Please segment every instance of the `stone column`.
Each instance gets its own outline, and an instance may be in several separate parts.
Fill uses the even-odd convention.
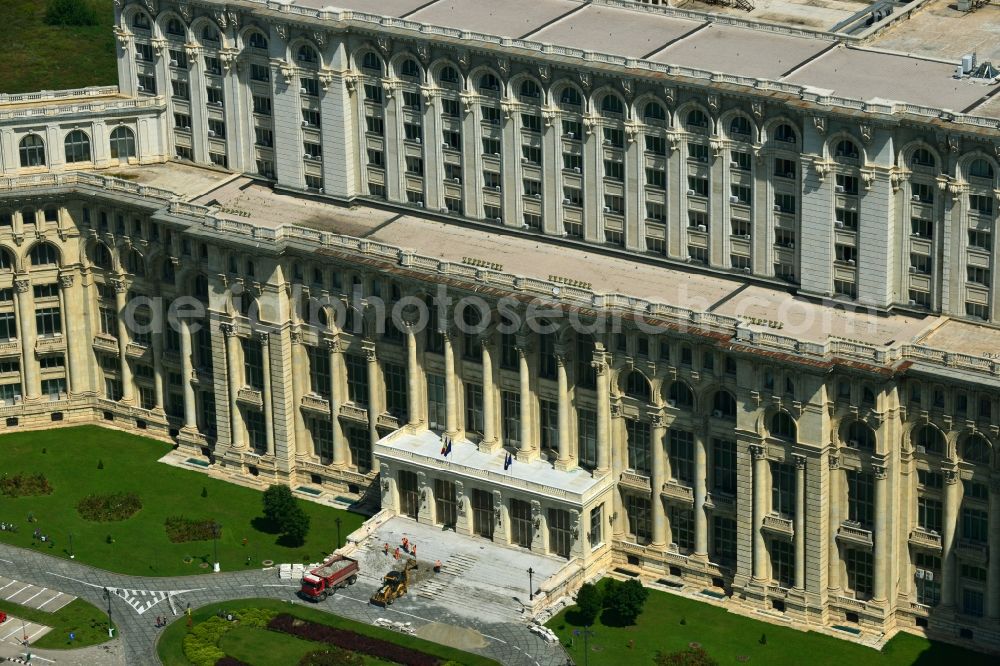
[[[567,369],[568,359],[565,349],[556,349],[558,399],[558,454],[556,462],[556,469],[568,470],[572,465],[573,457],[570,448],[570,414],[571,408],[569,392]]]
[[[458,433],[457,400],[458,400],[456,383],[454,351],[450,332],[442,333],[444,342],[445,382],[446,421],[444,434],[449,437],[455,437]]]
[[[497,434],[496,393],[492,357],[492,338],[481,337],[482,353],[481,361],[482,365],[483,391],[484,435],[479,447],[485,451],[492,451],[498,448],[500,443]]]
[[[839,545],[837,541],[837,535],[842,521],[841,512],[842,497],[841,484],[842,474],[840,467],[839,457],[831,451],[828,455],[828,462],[830,479],[829,516],[829,553],[828,589],[831,593],[840,591],[840,558]]]
[[[994,621],[1000,618],[1000,479],[993,479],[990,484],[989,517],[989,566],[988,571],[987,616]]]
[[[694,484],[693,491],[694,509],[693,513],[694,537],[695,543],[694,556],[707,560],[708,554],[708,522],[704,506],[707,493],[707,457],[704,436],[700,433],[695,433],[694,466]]]
[[[149,299],[153,302],[151,306],[152,322],[154,328],[151,335],[152,357],[153,362],[155,407],[157,411],[163,411],[165,404],[164,391],[165,379],[162,361],[163,349],[163,324],[164,320],[161,301],[157,299]]]
[[[666,434],[666,424],[661,413],[657,412],[652,414],[650,463],[651,461],[650,482],[652,493],[651,504],[652,546],[661,548],[665,547],[667,542],[666,527],[666,513],[661,493],[667,478],[664,442]]]
[[[420,407],[420,384],[419,379],[421,375],[418,358],[416,335],[411,325],[406,325],[407,360],[408,406],[408,424],[413,431],[419,430],[423,420]]]
[[[127,359],[127,347],[129,340],[129,334],[123,314],[127,304],[127,282],[120,277],[112,280],[116,295],[116,302],[118,335],[119,357],[121,369],[122,395],[122,402],[129,404],[134,403],[134,388],[131,367]]]
[[[244,434],[244,429],[237,398],[240,385],[240,370],[238,365],[240,357],[240,343],[232,324],[224,323],[219,326],[226,338],[226,359],[230,417],[231,423],[231,447],[240,449],[246,445]]]
[[[955,603],[955,565],[954,544],[960,504],[961,500],[959,478],[955,469],[944,470],[945,478],[943,517],[942,550],[942,557],[941,606],[946,607],[952,607]]]
[[[262,399],[265,431],[266,451],[267,455],[275,455],[275,446],[273,422],[273,406],[271,384],[271,364],[270,355],[269,334],[265,332],[257,333],[262,352],[263,382]]]
[[[536,453],[532,444],[532,395],[530,381],[530,371],[528,359],[529,350],[526,345],[519,342],[517,349],[519,362],[519,388],[520,418],[519,449],[516,456],[519,461],[529,461],[534,458]]]
[[[751,454],[753,461],[753,521],[751,527],[753,531],[753,579],[758,582],[765,582],[770,578],[767,565],[766,552],[766,545],[762,528],[763,523],[767,510],[767,496],[768,488],[766,484],[768,463],[766,455],[766,447],[762,444],[752,444],[751,449]]]
[[[369,437],[374,456],[374,446],[378,439],[377,421],[380,411],[379,374],[377,357],[374,342],[365,341],[363,348],[366,356],[367,366],[368,390],[367,402],[368,426]],[[373,462],[372,468],[377,469]]]
[[[887,493],[887,472],[885,464],[875,464],[873,467],[875,480],[874,485],[874,532],[874,550],[873,601],[877,603],[885,603],[887,596],[888,567],[890,546],[887,525],[888,498]]]
[[[21,360],[24,383],[22,390],[24,400],[37,400],[40,396],[39,372],[35,356],[36,323],[34,311],[32,287],[30,280],[27,275],[22,275],[13,282],[17,293],[18,319],[22,356]]]
[[[595,359],[592,363],[596,371],[597,416],[597,452],[596,473],[603,474],[608,472],[610,468],[611,449],[610,426],[611,415],[610,410],[610,372],[602,354],[600,359]]]
[[[303,397],[309,389],[310,383],[308,375],[309,362],[301,331],[297,326],[289,329],[288,336],[292,366],[291,370],[292,384],[292,419],[294,438],[295,457],[308,457],[310,453],[310,438],[306,437],[307,429],[301,406]]]
[[[344,402],[343,397],[341,379],[343,375],[342,362],[342,355],[339,340],[335,339],[328,341],[330,352],[330,402],[333,452],[333,465],[340,467],[346,467],[350,460],[349,450],[343,428],[339,418],[341,406]]]
[[[801,455],[792,455],[796,468],[795,496],[794,537],[795,568],[794,579],[794,587],[799,590],[804,590],[805,586],[805,513],[806,509],[805,496],[805,483],[806,457]],[[835,533],[830,537],[835,539]]]
[[[180,326],[179,330],[184,410],[184,428],[191,431],[197,431],[197,418],[195,392],[191,382],[194,371],[192,355],[193,351],[192,337],[189,320],[181,317],[178,322]]]
[[[81,357],[81,351],[87,349],[90,345],[86,343],[86,335],[77,335],[85,332],[85,323],[83,314],[80,308],[82,296],[74,292],[79,290],[73,289],[74,277],[73,273],[61,273],[59,277],[60,281],[60,306],[63,322],[63,336],[66,346],[66,354],[65,361],[66,365],[67,395],[82,392],[86,389],[82,378],[87,359]]]

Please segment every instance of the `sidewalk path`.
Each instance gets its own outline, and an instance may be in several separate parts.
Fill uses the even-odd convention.
[[[297,582],[278,579],[276,570],[260,570],[168,578],[127,576],[0,543],[0,575],[75,595],[106,611],[109,603],[104,597],[104,588],[112,590],[110,605],[113,620],[120,634],[125,664],[139,666],[157,663],[155,644],[160,630],[154,626],[157,615],[179,620],[188,604],[193,608],[227,600],[258,597],[282,599],[307,605],[296,596]],[[412,614],[401,601],[388,610],[371,606],[366,602],[377,584],[366,577],[350,588],[340,592],[318,605],[324,611],[370,624],[378,616],[401,622],[412,622],[415,628],[433,622],[459,625],[477,630],[488,640],[485,648],[474,650],[510,666],[564,666],[567,655],[560,645],[547,643],[529,631],[521,621],[491,622],[469,620],[469,612],[423,603]],[[109,655],[109,659],[90,663],[114,665],[122,661]],[[73,664],[72,652],[56,664]],[[467,599],[468,607],[475,609],[476,599]]]

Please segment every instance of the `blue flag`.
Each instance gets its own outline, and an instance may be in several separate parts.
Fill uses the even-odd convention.
[[[450,454],[452,450],[452,441],[450,437],[448,437],[447,440],[445,455],[446,456],[450,455]]]
[[[504,465],[504,469],[506,470],[511,466],[513,462],[513,458],[511,454],[508,452],[505,459]]]

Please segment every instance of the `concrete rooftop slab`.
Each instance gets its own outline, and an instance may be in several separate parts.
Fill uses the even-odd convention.
[[[1000,64],[1000,5],[989,4],[973,12],[961,12],[956,9],[954,0],[930,0],[923,8],[912,15],[908,20],[899,22],[879,34],[870,42],[872,46],[925,56],[958,60],[966,53],[976,52],[980,61],[991,61],[995,64]]]
[[[514,38],[533,32],[550,21],[581,7],[579,0],[507,0],[502,3],[485,3],[480,0],[438,0],[407,17],[408,20]]]
[[[683,9],[737,17],[820,30],[827,30],[871,4],[868,0],[750,0],[755,8],[749,13],[740,7],[712,4],[707,0],[683,0],[675,6]]]
[[[399,18],[428,3],[428,0],[298,0],[288,3],[313,9],[321,9],[332,7],[388,16]]]

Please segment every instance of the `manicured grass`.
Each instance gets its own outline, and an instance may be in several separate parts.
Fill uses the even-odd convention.
[[[261,492],[208,477],[202,473],[173,467],[156,461],[171,449],[168,444],[94,426],[0,435],[0,469],[9,474],[43,472],[54,488],[51,495],[2,499],[0,503],[0,521],[16,522],[19,532],[0,532],[0,540],[61,557],[69,557],[69,534],[77,561],[118,572],[137,575],[170,576],[211,572],[211,568],[198,566],[213,562],[213,540],[170,543],[164,526],[168,516],[215,520],[223,526],[217,552],[223,571],[258,568],[266,558],[279,563],[320,561],[338,546],[335,519],[341,517],[341,540],[361,525],[364,517],[300,499],[300,503],[311,518],[311,530],[302,547],[289,547],[278,542],[280,537],[261,530]],[[84,520],[75,509],[78,501],[89,494],[117,492],[137,492],[143,507],[133,516],[120,522],[100,523]],[[35,542],[31,536],[36,528],[51,538],[48,543]],[[30,512],[38,521],[27,523]]]
[[[0,23],[4,28],[3,56],[0,60],[0,93],[16,93],[117,84],[115,38],[112,31],[113,21],[113,0],[89,0],[100,12],[100,25],[84,27],[60,27],[46,25],[43,20],[47,4],[46,0],[1,0],[0,5]]]
[[[223,610],[231,612],[246,608],[272,609],[280,613],[286,613],[296,617],[388,641],[433,655],[445,661],[451,660],[466,666],[497,666],[497,662],[479,655],[466,652],[372,625],[357,622],[321,611],[315,608],[272,599],[250,599],[213,604],[203,607],[192,613],[192,620],[195,625]],[[232,654],[254,666],[293,666],[304,652],[298,653],[305,643],[315,649],[317,644],[290,636],[261,629],[239,633],[237,637],[255,634],[254,640],[260,640],[262,652],[255,653],[249,650],[243,655]],[[163,631],[157,644],[157,652],[163,666],[191,666],[183,653],[183,640],[187,630],[187,619],[183,617],[173,622]],[[220,643],[227,648],[230,639],[227,634]],[[382,664],[379,660],[366,661],[368,665]],[[283,655],[285,660],[276,659],[273,655]],[[259,634],[274,634],[263,638]]]
[[[711,605],[651,589],[650,595],[642,613],[633,627],[606,626],[599,617],[591,629],[589,662],[592,666],[630,664],[652,664],[657,650],[669,653],[686,649],[691,642],[699,642],[707,653],[721,664],[739,664],[738,656],[750,657],[745,663],[772,666],[898,666],[952,664],[967,666],[996,666],[996,658],[908,634],[897,634],[881,652],[814,632],[803,632],[742,617]],[[584,638],[575,634],[579,627],[573,625],[575,607],[569,607],[546,623],[560,638],[577,664],[584,664]],[[766,646],[760,643],[761,635],[766,635]]]
[[[51,631],[32,643],[34,647],[49,649],[79,648],[102,643],[108,640],[106,613],[81,599],[76,599],[54,613],[47,612],[0,600],[0,610],[11,616],[51,627]],[[68,637],[71,632],[75,634],[75,639],[71,644]]]
[[[259,628],[237,627],[223,636],[218,645],[228,655],[255,666],[290,666],[298,663],[304,655],[318,650],[329,649],[330,646]],[[361,655],[366,666],[383,666],[391,663],[366,655]]]

